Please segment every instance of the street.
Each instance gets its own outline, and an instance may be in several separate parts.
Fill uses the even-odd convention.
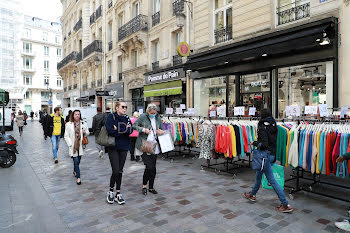
[[[50,140],[44,140],[41,125],[36,121],[29,121],[20,139],[17,126],[12,133],[18,141],[19,154],[13,167],[6,169],[0,169],[0,233],[47,232],[51,233],[74,232],[172,232],[176,233],[183,232],[189,233],[198,232],[294,232],[342,232],[334,226],[334,222],[346,218],[346,203],[308,194],[298,193],[290,203],[295,209],[294,214],[280,214],[273,209],[280,204],[274,191],[260,189],[256,203],[249,203],[242,195],[244,191],[249,191],[254,181],[254,172],[249,169],[241,169],[234,180],[230,175],[218,175],[213,172],[200,169],[200,164],[205,164],[204,160],[179,158],[172,161],[159,159],[157,163],[157,174],[155,187],[160,194],[154,195],[150,193],[146,196],[141,195],[141,184],[144,167],[142,163],[131,162],[129,156],[125,165],[121,191],[127,203],[123,206],[106,204],[106,199],[111,171],[108,155],[100,159],[96,149],[93,135],[89,137],[89,143],[80,165],[82,185],[78,186],[72,174],[73,168],[73,161],[68,155],[68,149],[63,139],[61,140],[58,155],[59,163],[54,165]]]

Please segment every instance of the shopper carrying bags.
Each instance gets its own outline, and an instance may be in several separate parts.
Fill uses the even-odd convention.
[[[129,136],[133,131],[131,122],[130,118],[126,114],[127,110],[127,106],[125,102],[116,102],[116,112],[108,115],[105,125],[107,131],[109,135],[115,137],[115,146],[111,148],[108,148],[108,153],[112,170],[112,174],[110,180],[110,189],[107,194],[107,201],[110,205],[116,202],[121,205],[126,203],[122,196],[120,192],[123,170],[124,165],[126,160],[127,154],[130,149],[130,141]],[[114,190],[114,186],[116,183],[116,196]]]
[[[88,128],[87,123],[82,121],[81,112],[78,110],[74,110],[72,113],[70,120],[67,124],[66,122],[66,127],[64,137],[65,140],[69,149],[69,154],[72,159],[73,159],[74,169],[73,174],[77,179],[76,181],[77,185],[81,185],[80,171],[80,167],[79,167],[82,155],[84,154],[83,138],[89,135],[89,131]]]
[[[157,106],[154,104],[149,104],[146,110],[146,113],[142,114],[136,121],[133,126],[134,129],[140,133],[137,139],[136,143],[135,156],[141,155],[144,163],[146,165],[143,177],[143,181],[142,194],[147,196],[147,183],[149,186],[149,192],[153,194],[159,193],[154,189],[154,182],[156,174],[156,164],[157,156],[160,152],[157,136],[163,135],[162,124],[161,119],[157,112]],[[152,151],[152,153],[146,153],[146,150],[144,146],[148,141],[150,146],[155,143],[155,149],[153,150],[149,148],[148,152]]]
[[[263,151],[268,151],[270,154],[269,158],[276,155],[276,151],[277,133],[278,132],[277,125],[269,109],[263,109],[261,112],[261,118],[258,124],[258,140],[251,143],[253,145]],[[271,162],[275,162],[276,159],[272,157],[272,159],[268,159],[265,164],[262,170],[257,170],[256,172],[255,183],[250,193],[244,193],[244,197],[254,202],[256,201],[256,194],[260,187],[262,179],[263,173],[277,194],[282,204],[276,208],[277,211],[285,213],[293,212],[293,208],[289,205],[284,193],[280,186],[278,184],[273,175],[272,166]]]

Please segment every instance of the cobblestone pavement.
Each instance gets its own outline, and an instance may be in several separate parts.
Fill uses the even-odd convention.
[[[72,174],[73,163],[68,154],[65,142],[61,141],[58,155],[60,163],[54,164],[52,157],[50,140],[43,140],[41,127],[38,122],[29,122],[24,131],[24,136],[18,140],[20,153],[18,160],[26,160],[36,175],[32,177],[23,177],[24,181],[28,179],[37,179],[47,194],[49,199],[48,205],[55,208],[60,217],[56,218],[43,219],[43,221],[60,222],[68,232],[134,232],[170,232],[179,233],[206,232],[211,233],[232,232],[339,232],[333,222],[345,218],[345,203],[313,195],[297,194],[290,204],[297,210],[292,214],[282,214],[275,211],[274,207],[279,204],[277,197],[273,191],[260,189],[257,203],[250,203],[242,197],[242,193],[249,190],[254,180],[254,172],[248,169],[241,169],[233,180],[231,175],[219,175],[214,172],[200,169],[200,164],[206,161],[194,159],[176,159],[172,161],[159,159],[157,166],[158,171],[155,186],[159,195],[148,194],[146,197],[141,194],[141,185],[144,166],[140,163],[132,162],[128,159],[125,166],[122,187],[122,193],[126,201],[124,206],[106,204],[106,198],[111,170],[107,154],[100,160],[94,144],[94,137],[89,137],[89,144],[80,164],[82,181],[82,186],[75,185],[75,179]],[[15,172],[21,172],[20,161],[10,169]],[[0,232],[17,232],[4,228],[0,226]],[[4,171],[0,171],[0,181]],[[27,224],[37,224],[29,220]],[[13,135],[19,138],[16,130]],[[29,227],[25,232],[32,232]]]

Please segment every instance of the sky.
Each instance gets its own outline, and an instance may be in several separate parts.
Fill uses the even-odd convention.
[[[22,8],[23,10],[25,15],[27,15],[51,21],[59,22],[60,17],[62,13],[62,6],[60,0],[21,0]]]

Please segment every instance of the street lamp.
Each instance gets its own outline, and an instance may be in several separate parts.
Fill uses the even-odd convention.
[[[76,78],[77,74],[75,68],[72,74],[72,77],[75,78]]]
[[[94,60],[95,67],[98,67],[100,63],[100,59],[96,56]]]
[[[181,28],[184,26],[185,17],[186,17],[184,13],[185,12],[179,11],[177,11],[175,12],[177,25],[180,29]],[[189,9],[191,18],[193,18],[193,14],[191,8],[194,9],[193,8],[193,3],[189,1],[185,0],[182,2],[186,3]],[[191,3],[191,7],[190,6]]]

